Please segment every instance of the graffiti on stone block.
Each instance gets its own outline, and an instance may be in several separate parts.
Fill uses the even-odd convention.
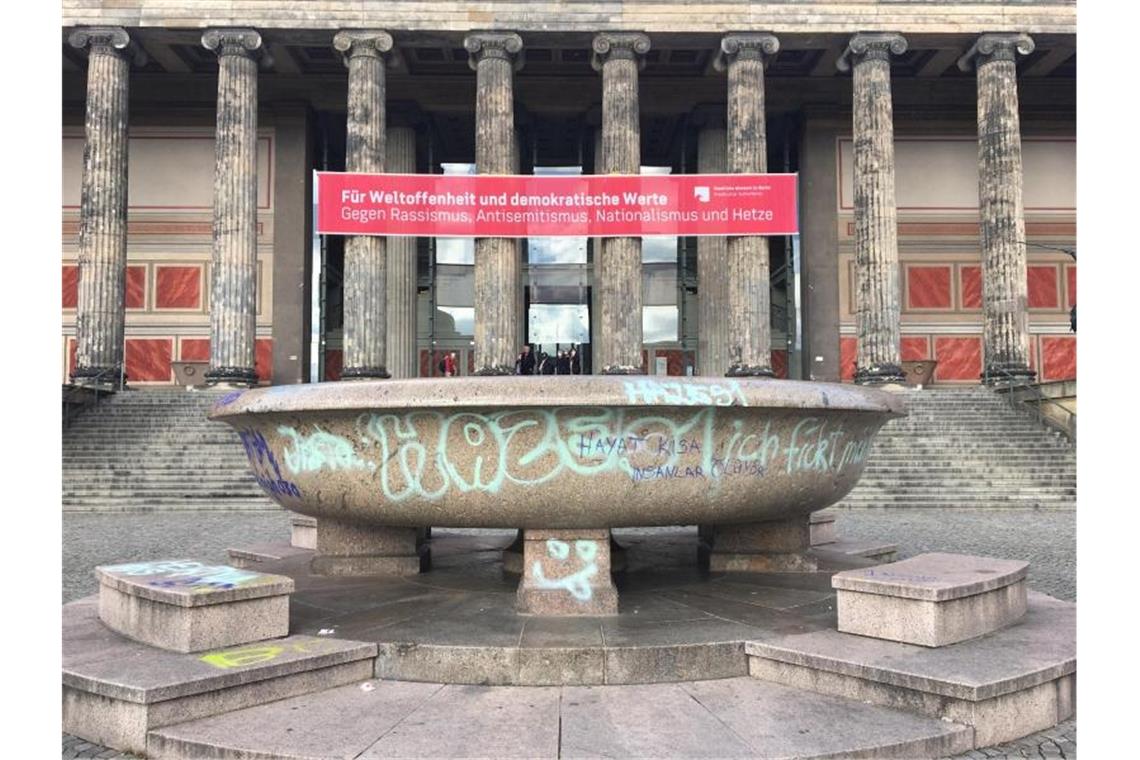
[[[211,566],[195,561],[159,561],[126,564],[107,567],[105,571],[116,574],[135,577],[156,576],[146,583],[152,586],[163,588],[186,588],[197,593],[235,588],[245,585],[259,578],[259,574],[224,565]]]
[[[290,653],[312,654],[328,651],[332,648],[331,642],[318,640],[289,641],[270,644],[258,644],[232,649],[209,652],[199,657],[201,661],[220,669],[233,669],[273,661],[283,654]]]
[[[548,539],[545,543],[548,560],[547,567],[551,569],[552,574],[566,571],[565,575],[560,574],[550,578],[546,578],[542,561],[536,560],[532,565],[532,581],[535,587],[542,589],[564,589],[580,602],[589,601],[594,594],[589,580],[598,573],[597,556],[599,548],[595,540],[577,540],[572,543],[577,562],[571,558],[570,543],[555,539]],[[568,571],[576,565],[581,565],[574,573]]]
[[[264,436],[256,430],[246,429],[238,432],[256,481],[270,495],[299,498],[301,494],[297,486],[284,478],[275,456]]]
[[[739,384],[732,380],[714,383],[692,381],[687,383],[673,382],[665,382],[646,378],[624,381],[624,387],[628,402],[632,404],[650,404],[692,406],[747,406],[747,400]]]
[[[349,441],[342,437],[328,433],[317,427],[313,433],[304,437],[291,426],[279,426],[277,431],[289,440],[292,447],[284,452],[285,465],[292,473],[307,472],[323,469],[337,470],[342,469],[375,469],[375,463],[366,461],[360,458]]]

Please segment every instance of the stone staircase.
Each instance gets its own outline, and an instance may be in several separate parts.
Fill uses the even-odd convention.
[[[1002,398],[986,388],[976,386],[965,388],[931,388],[905,391],[910,416],[888,423],[876,438],[867,466],[857,486],[837,507],[942,508],[1016,508],[1073,509],[1076,505],[1076,448],[1062,436],[1040,425],[1031,417],[1009,407]]]
[[[280,508],[262,492],[250,472],[242,444],[230,426],[206,420],[206,414],[222,390],[188,392],[182,388],[123,391],[80,413],[63,433],[63,511],[236,510],[275,510]]]

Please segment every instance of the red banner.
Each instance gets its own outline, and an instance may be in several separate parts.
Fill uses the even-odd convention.
[[[789,235],[798,233],[796,174],[607,175],[549,176],[366,174],[317,172],[317,231],[323,234],[444,237],[512,237],[585,236],[596,237]]]

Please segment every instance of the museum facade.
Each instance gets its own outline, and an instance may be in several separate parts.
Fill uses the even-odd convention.
[[[124,372],[131,386],[172,385],[178,363],[202,362],[215,381],[293,383],[356,377],[437,376],[445,354],[456,353],[459,374],[510,372],[522,344],[552,355],[575,348],[583,373],[731,374],[877,382],[898,379],[904,361],[935,360],[934,383],[977,383],[984,377],[1075,378],[1076,232],[1076,8],[1072,1],[878,2],[373,2],[268,0],[256,3],[63,0],[63,210],[61,371],[65,381],[106,381]],[[530,238],[388,238],[314,235],[314,171],[533,175],[787,172],[799,175],[799,235],[780,237]]]

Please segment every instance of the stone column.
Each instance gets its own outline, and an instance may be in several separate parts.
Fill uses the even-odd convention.
[[[518,34],[497,32],[474,32],[464,38],[464,47],[470,53],[469,64],[476,72],[476,169],[478,174],[511,174],[513,165],[514,131],[513,75],[523,64],[522,41]],[[474,316],[475,372],[479,375],[513,375],[519,329],[517,308],[520,271],[519,249],[515,240],[508,238],[477,238],[475,244],[474,285]]]
[[[217,53],[219,61],[212,257],[211,262],[211,356],[207,379],[211,384],[255,385],[257,381],[254,365],[256,313],[257,221],[257,62],[263,41],[255,29],[208,29],[202,36],[202,46]]]
[[[393,378],[414,378],[418,376],[418,360],[416,347],[417,329],[417,239],[412,237],[395,237],[387,239],[387,323],[388,329],[386,366]],[[416,130],[409,126],[391,127],[387,130],[386,169],[393,173],[416,173]]]
[[[842,71],[853,70],[854,181],[856,276],[855,296],[857,337],[855,382],[863,384],[903,383],[906,379],[901,367],[900,340],[900,307],[892,101],[890,83],[889,56],[905,53],[907,42],[901,35],[888,33],[860,33],[852,37],[836,65]]]
[[[761,236],[729,237],[727,243],[728,281],[725,311],[729,325],[729,361],[728,376],[773,376],[771,361],[769,250],[767,238]],[[728,72],[728,173],[763,173],[767,171],[764,77],[764,63],[779,50],[778,39],[770,34],[733,34],[722,39],[716,67]]]
[[[599,334],[595,339],[594,366],[604,374],[638,374],[642,373],[642,274],[640,238],[603,238],[594,262],[596,302],[600,312]],[[641,33],[601,33],[594,36],[592,66],[602,73],[603,85],[602,112],[602,174],[640,174],[640,147],[638,73],[644,64],[644,55],[650,50],[650,39]]]
[[[1028,333],[1027,258],[1023,204],[1023,175],[1015,56],[1030,54],[1036,45],[1026,34],[984,34],[958,62],[962,71],[976,67],[980,218],[982,253],[985,370],[982,378],[988,383],[1032,379],[1035,373],[1029,368]]]
[[[344,285],[343,379],[374,379],[391,377],[386,369],[387,274],[384,236],[348,236],[345,242],[343,281]],[[343,54],[349,72],[347,112],[346,167],[347,172],[378,173],[385,171],[385,56],[392,49],[393,41],[387,32],[376,30],[340,31],[333,39],[333,46]]]
[[[730,367],[729,352],[729,320],[725,312],[728,301],[728,269],[727,238],[720,236],[702,236],[697,238],[698,275],[698,374],[706,376],[724,376]],[[702,174],[718,174],[727,172],[727,134],[722,124],[703,128],[699,131],[697,154],[698,172]]]
[[[118,27],[90,27],[72,32],[68,42],[77,49],[89,48],[85,126],[85,138],[80,215],[78,307],[76,317],[76,365],[71,379],[80,382],[119,385],[123,361],[127,243],[128,159],[128,107],[129,69],[132,61],[141,66],[146,56],[136,49],[125,30]]]

